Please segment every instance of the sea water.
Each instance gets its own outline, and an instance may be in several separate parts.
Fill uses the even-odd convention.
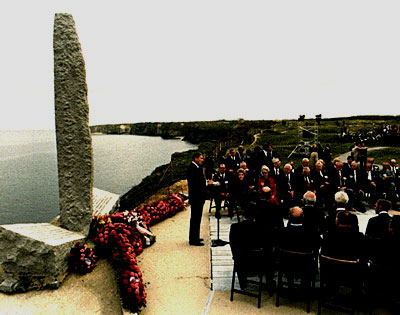
[[[22,131],[0,131],[0,224],[47,222],[51,221],[59,212],[57,163],[55,130],[24,130]],[[169,163],[172,153],[195,149],[195,145],[176,139],[165,140],[159,137],[155,137],[128,135],[115,135],[93,134],[92,138],[94,167],[94,187],[121,195],[137,184],[158,166]]]

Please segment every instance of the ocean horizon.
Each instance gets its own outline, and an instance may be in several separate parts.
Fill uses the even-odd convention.
[[[0,130],[0,167],[1,171],[0,184],[0,224],[50,222],[59,213],[58,184],[56,143],[55,130]],[[128,135],[92,134],[92,140],[94,167],[94,187],[116,194],[121,195],[137,184],[157,167],[170,162],[171,154],[197,148],[197,146],[178,139],[163,139],[159,137]]]

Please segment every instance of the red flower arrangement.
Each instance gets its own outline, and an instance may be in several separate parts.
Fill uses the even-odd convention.
[[[86,273],[91,272],[94,268],[97,261],[97,257],[94,253],[93,249],[90,248],[85,245],[81,245],[78,241],[71,250],[68,258],[68,262],[70,270],[81,273]]]
[[[184,198],[178,194],[174,194],[164,201],[157,201],[149,205],[145,205],[130,211],[119,212],[108,216],[99,217],[94,219],[91,231],[92,238],[96,245],[96,252],[103,255],[112,255],[120,290],[120,294],[124,307],[136,313],[141,308],[146,306],[146,294],[142,274],[138,266],[136,256],[140,254],[145,247],[149,246],[155,242],[155,236],[150,232],[149,227],[172,216],[185,208]]]

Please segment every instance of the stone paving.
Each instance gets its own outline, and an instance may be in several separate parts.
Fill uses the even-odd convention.
[[[229,244],[225,244],[227,245],[214,247],[210,245],[211,257],[211,269],[212,289],[215,290],[230,291],[231,287],[233,267],[233,263],[231,251]],[[236,215],[231,219],[227,216],[223,215],[220,221],[220,226],[219,239],[228,242],[229,239],[230,224],[238,222]],[[364,213],[356,213],[359,221],[360,231],[364,233],[369,218],[375,215],[375,211],[373,209],[369,209]],[[217,234],[217,221],[212,213],[209,217],[210,237],[211,242],[218,239]],[[239,289],[237,278],[234,285]]]

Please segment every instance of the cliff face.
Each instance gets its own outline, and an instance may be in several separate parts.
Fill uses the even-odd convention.
[[[246,136],[247,132],[254,127],[254,122],[251,123],[242,121],[228,121],[223,120],[219,121],[184,122],[154,122],[127,124],[123,124],[101,125],[91,126],[91,133],[99,132],[109,134],[126,134],[152,136],[159,136],[166,138],[182,137],[187,141],[194,143],[198,143],[206,141],[224,141],[233,137],[239,133],[243,140]],[[270,123],[263,121],[264,127]]]

